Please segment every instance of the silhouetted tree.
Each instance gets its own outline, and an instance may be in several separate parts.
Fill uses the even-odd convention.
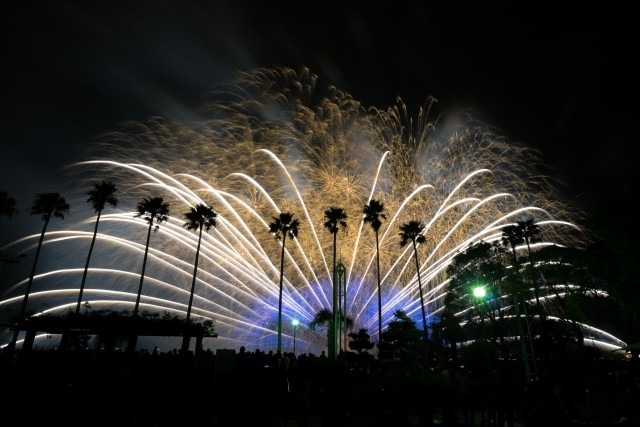
[[[370,341],[370,336],[368,333],[366,328],[362,328],[356,333],[348,333],[350,340],[348,345],[349,349],[353,350],[360,354],[368,350],[370,350],[374,347],[374,343]]]
[[[425,227],[423,224],[418,221],[413,220],[401,225],[400,228],[401,232],[399,234],[401,239],[400,246],[403,247],[410,241],[413,245],[415,264],[417,272],[418,283],[422,317],[424,338],[425,344],[428,342],[428,335],[425,306],[423,292],[421,284],[420,265],[418,259],[417,244],[425,242],[425,237],[423,234]]]
[[[523,295],[522,282],[521,277],[517,277],[520,271],[520,266],[517,254],[517,247],[525,241],[523,228],[517,225],[508,225],[500,229],[502,233],[501,242],[505,247],[509,247],[512,253],[514,278],[518,285],[512,287],[513,292],[514,305],[516,312],[516,318],[519,331],[522,350],[522,356],[527,378],[531,377],[531,369],[529,363],[529,357],[525,341],[529,341],[529,349],[533,353],[533,348],[531,340],[531,336],[527,311],[527,304]],[[519,307],[521,302],[525,313],[525,320],[527,327],[527,335],[523,331]],[[532,358],[535,365],[535,357],[532,353]]]
[[[384,359],[392,359],[396,357],[402,360],[415,359],[420,348],[421,334],[414,321],[402,310],[397,310],[394,314],[394,319],[390,321],[387,328],[383,334],[379,344],[380,352],[379,358]]]
[[[147,234],[141,274],[139,286],[133,313],[133,317],[137,316],[140,302],[149,248],[151,232],[152,230],[157,231],[159,227],[157,224],[167,221],[170,213],[169,204],[164,202],[163,197],[154,197],[152,198],[145,198],[137,204],[137,212],[135,217],[142,217],[148,224]],[[133,334],[130,338],[127,349],[127,351],[134,351],[137,343],[137,335]],[[156,224],[154,228],[154,223]]]
[[[327,338],[329,342],[332,337],[335,336],[334,327],[335,329],[334,318],[334,314],[330,309],[324,308],[317,312],[313,319],[309,324],[309,328],[314,331],[319,327],[327,328]],[[353,320],[347,317],[342,316],[344,317],[339,320],[344,320],[348,329],[353,325]]]
[[[521,231],[521,235],[527,247],[527,252],[529,268],[531,273],[531,278],[534,289],[537,307],[540,315],[543,315],[542,310],[540,305],[538,284],[534,272],[534,262],[531,249],[531,244],[538,243],[541,241],[539,236],[541,232],[538,225],[537,225],[532,217],[523,221],[518,221],[517,226]]]
[[[332,207],[324,212],[325,218],[324,226],[333,236],[333,296],[333,316],[334,327],[332,328],[333,336],[329,337],[328,354],[329,360],[335,360],[338,352],[338,343],[339,339],[338,334],[338,322],[340,314],[338,298],[338,286],[336,274],[337,234],[341,227],[346,233],[347,224],[346,222],[347,216],[343,209]]]
[[[195,288],[201,242],[203,229],[208,232],[211,228],[217,226],[216,218],[217,214],[213,209],[204,203],[200,203],[195,208],[191,207],[190,211],[184,214],[187,221],[183,226],[190,230],[194,230],[199,231],[194,266],[191,289],[186,318],[189,322],[191,313]],[[182,350],[186,353],[189,348],[190,335],[186,332],[183,337]]]
[[[142,217],[148,224],[146,243],[138,292],[133,314],[135,315],[138,313],[144,279],[150,241],[151,231],[157,231],[160,223],[168,221],[170,211],[169,204],[164,202],[163,197],[155,197],[153,198],[143,198],[143,201],[139,202],[137,206],[137,213],[134,217]],[[154,223],[156,224],[154,228]]]
[[[103,180],[101,181],[103,182],[94,184],[94,188],[87,193],[89,196],[86,203],[91,203],[97,215],[95,225],[93,236],[86,261],[80,287],[76,309],[75,313],[78,314],[80,309],[90,261],[97,235],[98,227],[102,211],[107,204],[115,208],[118,204],[118,200],[115,194],[117,190],[114,183]]]
[[[20,322],[24,320],[29,297],[35,274],[36,268],[45,234],[49,223],[52,217],[63,219],[65,214],[69,212],[70,206],[62,196],[56,192],[38,194],[31,209],[31,215],[40,215],[44,223],[38,244],[31,272],[18,318]],[[19,332],[17,328],[9,348],[14,349]]]
[[[434,337],[433,341],[439,349],[440,348],[444,347],[445,343],[449,343],[449,345],[451,360],[455,361],[458,357],[458,343],[464,341],[465,337],[464,329],[461,325],[459,320],[452,311],[445,309],[437,321],[433,326],[433,334],[439,338]]]
[[[591,275],[604,283],[604,289],[614,302],[612,310],[607,310],[606,317],[608,323],[614,325],[620,332],[620,337],[631,346],[633,371],[640,379],[640,348],[636,344],[640,342],[640,292],[638,292],[638,278],[640,274],[639,252],[640,230],[632,224],[637,223],[637,211],[633,204],[629,204],[629,196],[636,193],[640,179],[638,168],[630,170],[619,168],[624,171],[624,179],[617,179],[604,197],[595,204],[589,223],[590,229],[597,230],[599,238],[587,249],[593,261],[588,263]]]
[[[0,271],[0,297],[2,296],[6,282],[7,282],[10,270],[12,265],[18,262],[20,258],[26,255],[22,253],[17,255],[5,253],[4,251],[0,250],[0,261],[3,265]],[[16,206],[17,204],[16,200],[5,191],[0,191],[0,217],[6,217],[10,219],[19,212]]]
[[[382,224],[381,219],[387,219],[384,213],[384,204],[375,199],[371,199],[369,203],[365,205],[363,211],[365,223],[370,223],[375,235],[376,247],[377,284],[378,308],[378,340],[380,340],[382,333],[382,313],[381,290],[380,268],[379,255],[379,230]]]
[[[482,319],[486,315],[491,323],[494,341],[500,338],[501,347],[505,349],[505,326],[504,313],[501,306],[502,302],[501,296],[503,292],[501,288],[506,274],[506,267],[509,263],[507,252],[497,244],[480,241],[470,245],[462,252],[454,256],[446,271],[449,280],[448,291],[445,297],[445,307],[440,320],[441,324],[447,325],[446,334],[454,333],[457,328],[454,323],[463,320],[454,313],[466,313],[465,318],[468,324],[477,319]],[[486,290],[485,300],[479,301],[473,294],[474,288],[479,286]]]
[[[278,313],[277,338],[277,352],[281,354],[282,338],[282,304],[283,286],[284,264],[285,249],[286,237],[296,238],[299,230],[299,222],[297,219],[293,219],[293,214],[288,212],[281,212],[278,217],[272,217],[273,221],[269,226],[269,232],[275,236],[276,240],[282,240],[280,275]]]
[[[8,195],[8,192],[4,191],[0,191],[0,217],[12,218],[14,215],[19,213],[16,200],[12,197]]]

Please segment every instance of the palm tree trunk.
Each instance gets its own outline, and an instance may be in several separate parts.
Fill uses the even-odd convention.
[[[146,266],[152,226],[152,219],[148,228],[146,244],[140,280],[139,287],[134,308],[133,314],[134,318],[138,313],[139,305],[140,302],[143,283]],[[137,346],[137,342],[138,338],[137,333],[133,333],[129,338],[127,349],[128,352],[133,352]]]
[[[344,347],[345,351],[349,351],[348,342],[347,318],[347,305],[346,282],[346,277],[344,277],[342,282],[343,288],[342,293],[343,291],[343,301],[342,303],[343,307],[342,314],[343,312],[342,322],[343,334],[342,338],[344,343]]]
[[[537,282],[530,246],[529,240],[526,240],[528,255],[528,262],[531,279],[534,290],[536,302],[536,307],[539,320],[539,327],[541,338],[542,348],[543,352],[539,352],[542,362],[546,364],[547,358],[545,351],[545,346],[549,344],[550,338],[547,329],[546,314],[540,302],[538,280]],[[530,343],[533,360],[534,374],[538,376],[538,370],[534,346],[534,340],[530,332]]]
[[[527,329],[528,341],[532,359],[533,367],[533,371],[534,377],[538,377],[537,365],[532,335],[529,318],[527,307],[527,303],[523,298],[523,307],[524,313]]]
[[[537,281],[535,277],[535,272],[532,259],[531,254],[530,244],[528,240],[526,241],[528,252],[528,256],[529,266],[531,277],[532,283],[534,287],[534,291],[536,300],[536,305],[538,309],[540,315],[542,315],[542,312],[539,297],[539,290]]]
[[[379,243],[378,232],[376,229],[375,233],[376,247],[376,253],[377,275],[377,291],[378,303],[378,345],[381,341],[382,327],[382,318],[381,305],[382,307],[381,298],[381,290],[380,273],[379,250]]]
[[[329,360],[336,360],[337,357],[338,347],[339,323],[340,309],[338,301],[338,284],[336,278],[336,247],[337,233],[333,233],[333,283],[332,281],[333,289],[333,295],[332,308],[333,312],[332,325],[333,325],[332,332],[330,336],[331,341],[329,344]]]
[[[426,346],[428,340],[428,336],[425,307],[423,293],[421,282],[420,268],[418,258],[417,247],[414,239],[413,241],[414,255],[417,272],[420,299],[421,305],[421,310],[423,327],[423,331],[425,343]]]
[[[281,352],[282,336],[282,306],[283,284],[283,279],[284,261],[285,251],[286,233],[287,232],[283,233],[281,256],[280,279],[279,290],[279,297],[278,314],[277,337],[277,351],[280,355]]]
[[[146,266],[150,241],[150,237],[152,228],[152,223],[151,221],[148,228],[148,232],[147,236],[144,256],[138,291],[136,301],[134,308],[134,315],[138,314],[139,305],[141,297],[141,293],[142,289]]]
[[[96,239],[100,217],[101,215],[101,211],[98,211],[97,217],[95,225],[94,232],[87,258],[80,287],[78,299],[75,314],[78,315],[80,310],[83,294],[84,289],[90,261],[92,253]]]
[[[26,289],[25,294],[21,308],[20,314],[20,318],[22,318],[26,311],[28,300],[30,293],[35,274],[36,268],[47,227],[50,218],[49,216],[46,220],[42,230],[34,260],[28,284]]]
[[[187,320],[189,320],[192,309],[192,306],[195,288],[197,271],[198,267],[199,258],[199,254],[201,242],[202,232],[202,227],[200,227],[200,231],[196,253],[193,277],[192,279],[192,283],[190,297],[188,305],[187,316]]]
[[[188,325],[192,308],[194,294],[195,288],[199,257],[199,253],[200,249],[202,233],[202,225],[200,228],[198,241],[194,265],[194,270],[192,279],[192,283],[188,305],[186,320],[187,318],[187,327]],[[182,349],[184,354],[187,354],[190,344],[190,335],[186,330],[183,335]]]
[[[517,323],[518,331],[520,335],[520,340],[522,356],[525,372],[525,376],[527,380],[531,379],[531,372],[529,363],[529,359],[526,345],[524,341],[525,338],[520,315],[519,304],[518,298],[514,295],[514,305],[516,313],[516,319]]]
[[[46,219],[40,236],[30,276],[25,293],[25,294],[18,319],[18,322],[23,322],[26,311],[28,300],[30,293],[33,281],[35,274],[36,268],[44,238],[50,217],[50,214]],[[19,329],[16,329],[9,347],[14,350],[16,345],[19,333]]]
[[[531,371],[529,361],[529,357],[525,341],[525,336],[524,331],[522,325],[522,321],[519,308],[519,299],[516,294],[514,297],[514,305],[516,313],[516,317],[518,330],[520,337],[521,349],[525,372],[526,379],[531,379]],[[515,246],[512,243],[512,251],[514,263],[514,267],[519,271],[519,263],[517,257]],[[527,324],[527,330],[528,328],[528,319],[525,315],[525,321]],[[524,308],[526,303],[523,297],[523,306]]]

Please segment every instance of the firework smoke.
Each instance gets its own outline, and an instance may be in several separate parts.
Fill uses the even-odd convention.
[[[319,310],[331,307],[333,237],[324,227],[324,212],[332,206],[346,210],[348,230],[337,235],[337,253],[346,270],[348,316],[354,320],[354,330],[365,327],[377,342],[377,288],[374,232],[363,220],[363,208],[372,198],[383,202],[386,216],[379,231],[383,326],[399,308],[419,320],[420,312],[416,274],[411,245],[400,247],[399,225],[414,219],[426,225],[426,242],[419,246],[422,281],[431,318],[438,317],[446,290],[445,269],[452,257],[474,242],[500,240],[501,228],[527,216],[540,225],[542,244],[581,245],[586,237],[577,227],[581,215],[559,196],[538,152],[510,141],[469,114],[431,120],[432,98],[412,117],[401,100],[387,109],[366,108],[350,95],[332,87],[318,89],[316,77],[307,69],[259,69],[238,75],[238,79],[209,93],[204,106],[190,123],[157,118],[124,124],[120,130],[103,135],[70,170],[81,191],[86,191],[95,180],[110,179],[118,185],[121,211],[104,213],[84,297],[94,307],[106,306],[132,310],[142,259],[145,224],[131,213],[142,197],[159,195],[171,203],[170,219],[152,237],[140,310],[186,312],[198,235],[183,228],[185,213],[199,202],[210,204],[218,214],[218,226],[203,236],[192,315],[214,319],[220,347],[275,348],[281,246],[267,230],[272,218],[282,212],[292,212],[301,224],[297,240],[287,241],[284,278],[284,324],[295,318],[303,323],[297,330],[297,348],[318,353],[326,347],[326,333],[305,328]],[[43,254],[60,245],[56,267],[38,275],[30,301],[30,311],[61,311],[75,304],[86,253],[93,217],[64,231],[48,233]],[[8,310],[18,307],[26,279],[12,287],[1,303]],[[33,239],[23,239],[12,246],[33,245]]]

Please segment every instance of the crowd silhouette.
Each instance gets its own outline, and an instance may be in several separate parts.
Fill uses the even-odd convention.
[[[630,363],[601,361],[591,367],[588,378],[567,367],[543,374],[537,381],[524,381],[517,361],[505,362],[493,372],[473,372],[460,366],[438,371],[424,366],[409,366],[398,361],[380,360],[367,353],[341,353],[335,362],[324,355],[250,351],[242,348],[192,352],[148,350],[128,351],[80,350],[70,351],[42,350],[2,352],[1,373],[5,390],[5,408],[29,425],[44,425],[56,421],[69,425],[167,426],[197,423],[202,426],[493,426],[501,427],[556,425],[638,425],[639,378],[629,371]]]

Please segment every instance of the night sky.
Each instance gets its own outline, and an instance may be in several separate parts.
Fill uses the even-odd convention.
[[[158,115],[178,119],[194,109],[213,85],[230,80],[236,71],[263,66],[306,66],[320,78],[319,86],[333,84],[364,104],[383,108],[394,104],[398,95],[415,111],[430,96],[437,98],[439,113],[471,107],[513,141],[539,148],[559,179],[568,184],[564,191],[588,210],[607,190],[636,175],[635,138],[638,70],[633,15],[630,10],[581,5],[576,9],[543,2],[527,3],[527,8],[518,2],[432,2],[424,1],[359,2],[136,1],[122,2],[60,1],[30,2],[10,0],[2,6],[2,79],[0,128],[1,148],[0,188],[18,200],[19,217],[0,220],[0,245],[27,232],[40,233],[42,223],[28,214],[37,192],[61,191],[67,184],[59,169],[77,158],[78,149],[105,131],[115,130],[119,122]],[[84,215],[92,214],[83,205]]]

